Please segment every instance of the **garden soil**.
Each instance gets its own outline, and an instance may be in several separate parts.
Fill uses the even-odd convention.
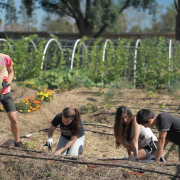
[[[179,99],[167,92],[160,92],[149,94],[143,89],[106,89],[78,87],[74,89],[58,93],[54,90],[52,90],[54,98],[51,102],[44,102],[39,110],[25,114],[17,113],[20,129],[20,134],[22,142],[27,145],[28,149],[12,148],[0,148],[0,179],[18,179],[22,180],[51,179],[56,180],[79,179],[88,180],[92,179],[97,180],[102,179],[106,180],[123,179],[180,179],[179,158],[177,147],[170,144],[163,153],[167,160],[166,163],[158,163],[141,161],[137,162],[121,159],[128,154],[123,147],[116,149],[113,133],[113,127],[116,108],[123,105],[129,107],[134,115],[142,108],[150,108],[153,112],[157,114],[164,111],[171,113],[176,116],[180,117]],[[79,109],[81,113],[81,117],[84,125],[86,141],[83,150],[83,154],[78,157],[74,158],[66,156],[55,156],[54,154],[60,135],[59,128],[55,131],[53,136],[54,142],[52,151],[49,151],[45,145],[47,138],[47,130],[50,126],[52,119],[66,107],[75,107]],[[5,112],[0,112],[0,122],[1,126],[0,133],[0,146],[9,139],[13,139],[10,127],[10,123]],[[29,96],[36,96],[37,92],[36,90],[18,86],[12,83],[11,90],[15,102],[21,101]],[[156,129],[152,129],[157,137],[158,133]]]

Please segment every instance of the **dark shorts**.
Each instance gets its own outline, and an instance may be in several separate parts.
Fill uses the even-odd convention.
[[[1,95],[0,96],[0,101],[5,109],[6,112],[11,112],[16,111],[16,109],[14,101],[10,92],[9,93]]]
[[[150,155],[153,155],[154,153],[157,149],[157,145],[158,141],[152,141],[149,143],[150,144],[142,148]]]
[[[179,136],[180,138],[180,133],[169,131],[167,133],[166,139],[178,145],[180,145],[180,139]]]

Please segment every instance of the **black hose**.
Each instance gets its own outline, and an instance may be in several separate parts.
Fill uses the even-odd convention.
[[[26,92],[26,87],[24,90],[24,92],[22,92],[20,96],[13,99],[15,102],[15,100],[20,98],[23,97],[25,90]]]
[[[38,157],[32,156],[20,155],[8,154],[4,153],[0,153],[0,155],[9,156],[13,156],[23,158],[29,158],[43,160],[49,160],[58,161],[65,162],[69,162],[77,164],[95,165],[105,166],[118,167],[131,169],[135,169],[140,171],[143,172],[141,171],[151,172],[159,174],[162,174],[168,176],[176,177],[180,178],[180,176],[167,173],[163,172],[157,171],[146,169],[129,166],[126,166],[114,164],[97,163],[93,162],[86,162],[78,161],[68,160],[62,159],[48,158]]]

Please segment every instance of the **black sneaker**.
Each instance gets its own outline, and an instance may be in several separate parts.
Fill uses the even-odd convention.
[[[23,148],[23,145],[21,141],[18,142],[13,145],[16,147],[18,147]]]

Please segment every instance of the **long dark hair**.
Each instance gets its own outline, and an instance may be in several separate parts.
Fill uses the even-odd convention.
[[[127,140],[129,143],[130,139],[131,132],[132,122],[133,116],[130,110],[125,106],[122,106],[118,108],[115,115],[114,133],[115,139],[116,137],[115,143],[116,141],[116,146],[119,147],[121,145],[124,132],[125,132],[125,127],[126,125],[122,123],[122,114],[125,113],[126,113],[129,119],[130,119],[130,123],[128,124],[127,135]]]
[[[80,120],[81,120],[79,111],[75,108],[67,107],[62,111],[62,116],[63,114],[64,118],[71,118],[72,120],[73,126],[72,124],[73,134],[71,135],[78,135],[80,128]]]

